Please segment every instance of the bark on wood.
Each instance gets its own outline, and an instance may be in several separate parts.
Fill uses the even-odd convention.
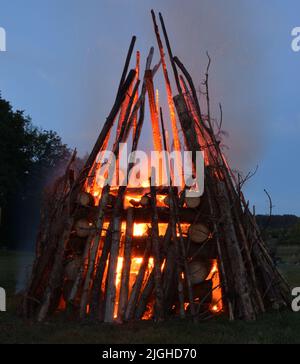
[[[153,138],[154,150],[160,152],[162,151],[162,142],[160,128],[159,122],[159,118],[155,101],[155,96],[153,78],[152,71],[150,70],[146,70],[146,85],[149,103],[149,107],[150,111],[152,127],[153,134]]]
[[[106,298],[105,313],[104,318],[104,322],[108,323],[112,323],[114,320],[114,311],[116,300],[116,284],[117,266],[118,262],[120,245],[121,231],[121,220],[119,216],[115,216],[112,227],[112,240],[110,253],[108,273],[107,279]]]
[[[148,265],[151,248],[151,240],[149,237],[148,239],[143,259],[142,263],[131,292],[126,311],[125,316],[125,321],[129,321],[133,319],[135,314],[136,307],[143,283],[145,275]]]
[[[152,292],[154,288],[154,271],[153,269],[150,275],[140,296],[136,311],[135,318],[137,319],[141,319],[146,309],[146,307]],[[167,255],[169,250],[169,246],[171,239],[171,225],[169,224],[164,237],[163,239],[162,246],[163,247],[162,252],[161,265],[165,259]]]
[[[151,12],[156,36],[160,54],[163,70],[166,88],[168,101],[169,110],[170,114],[172,131],[173,132],[174,146],[174,150],[179,151],[181,150],[178,130],[176,118],[175,106],[174,105],[172,91],[167,68],[166,64],[164,51],[158,27],[156,22],[156,18],[153,9]]]
[[[199,197],[185,197],[185,202],[187,207],[190,208],[194,208],[194,209],[198,207],[199,207],[201,200],[201,198]]]
[[[131,253],[133,234],[133,228],[134,210],[130,207],[127,212],[126,229],[126,233],[124,247],[124,260],[121,279],[120,296],[118,310],[118,318],[122,321],[124,318],[128,301],[129,289],[130,270],[131,266]]]
[[[155,313],[156,319],[160,321],[164,319],[164,299],[162,287],[161,265],[160,250],[159,242],[158,217],[156,202],[156,189],[152,185],[151,190],[151,205],[153,213],[152,214],[152,221],[151,228],[152,240],[152,244],[154,256],[154,270],[155,292],[155,307],[156,315]]]
[[[192,224],[189,229],[189,236],[190,240],[196,243],[198,243],[200,244],[206,241],[209,237],[210,232],[208,227],[200,223],[195,223],[197,224]]]
[[[82,206],[94,206],[94,199],[92,195],[88,193],[83,191],[78,194],[78,198],[77,199],[78,203]]]

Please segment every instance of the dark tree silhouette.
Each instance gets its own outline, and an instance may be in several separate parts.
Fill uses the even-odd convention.
[[[2,98],[0,94],[0,199],[1,217],[0,244],[13,248],[19,245],[26,246],[33,245],[34,241],[35,228],[38,223],[39,207],[43,188],[49,181],[57,176],[66,162],[70,157],[70,150],[62,141],[60,137],[53,131],[48,131],[37,128],[32,123],[30,117],[24,115],[23,111],[14,111],[10,103]]]

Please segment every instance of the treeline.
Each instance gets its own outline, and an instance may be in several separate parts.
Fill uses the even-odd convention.
[[[2,98],[0,93],[0,245],[10,248],[30,247],[34,245],[34,237],[39,218],[39,210],[43,189],[46,184],[60,173],[61,169],[70,158],[70,150],[62,141],[55,131],[51,131],[43,130],[33,125],[31,118],[25,115],[23,111],[14,111],[12,106],[9,102]]]
[[[279,244],[294,245],[300,245],[300,218],[294,215],[275,215],[271,216],[261,215],[257,215],[257,221],[263,233],[266,240],[271,239],[276,240]]]

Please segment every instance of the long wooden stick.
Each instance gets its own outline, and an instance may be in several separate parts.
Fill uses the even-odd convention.
[[[161,135],[160,131],[159,118],[155,101],[155,97],[153,79],[152,71],[151,70],[147,70],[145,75],[147,92],[149,101],[149,106],[150,110],[151,120],[153,134],[153,138],[154,150],[160,152],[161,152],[163,148],[162,143]]]
[[[123,267],[121,279],[120,296],[118,310],[118,316],[121,321],[124,319],[126,309],[128,301],[129,289],[129,283],[131,263],[131,253],[133,233],[134,213],[134,209],[130,207],[127,211],[126,229],[126,233],[124,247],[124,252]]]
[[[132,55],[136,41],[136,36],[133,36],[131,40],[131,41],[128,52],[127,54],[125,63],[120,81],[118,90],[117,97],[118,98],[122,92],[122,88],[125,81]]]
[[[87,273],[85,280],[83,291],[81,299],[80,310],[80,316],[81,318],[85,317],[86,313],[86,308],[89,296],[94,271],[94,267],[97,254],[99,247],[100,238],[104,220],[105,214],[105,210],[108,200],[109,193],[110,189],[110,181],[108,181],[107,185],[103,188],[101,197],[98,208],[99,212],[96,224],[96,231],[92,235],[93,245],[90,254],[89,263]],[[129,104],[128,109],[126,120],[125,120],[121,130],[118,143],[114,145],[113,152],[116,158],[118,157],[120,143],[126,140],[126,136],[128,136],[127,125],[131,108],[139,82],[137,82]],[[111,180],[112,179],[114,166],[112,163],[109,168],[110,170],[109,174]]]
[[[182,256],[183,263],[184,269],[185,274],[184,274],[187,285],[191,309],[191,313],[194,319],[196,319],[196,312],[193,294],[193,288],[191,282],[190,276],[189,269],[186,257],[186,253],[182,235],[181,225],[180,222],[178,208],[178,201],[175,196],[174,191],[172,187],[172,181],[169,190],[170,201],[170,205],[172,224],[173,238],[175,245],[176,252],[178,257]],[[163,137],[164,146],[167,151],[167,147],[165,131],[162,109],[160,109],[161,120]],[[177,237],[176,225],[179,232],[179,240]],[[167,175],[169,175],[169,166],[167,162]],[[179,278],[179,286],[180,288],[181,275],[180,273]],[[182,299],[182,292],[180,292],[180,296]],[[182,301],[181,306],[182,308]]]
[[[132,320],[134,317],[135,312],[137,303],[141,290],[144,279],[145,274],[148,266],[150,253],[151,251],[151,239],[149,238],[148,237],[145,250],[142,263],[135,282],[131,292],[126,311],[125,316],[125,320],[128,321]]]
[[[132,127],[133,121],[136,115],[140,107],[140,114],[138,123],[136,131],[133,142],[132,149],[133,153],[137,149],[142,127],[144,120],[144,109],[146,88],[144,79],[141,95],[138,100],[134,107],[128,124],[125,128],[124,135],[125,133],[125,140],[129,134],[130,128]],[[114,217],[119,216],[119,212],[121,208],[124,195],[126,191],[126,186],[121,186],[118,191],[118,195],[114,210]],[[113,294],[109,299],[115,298],[115,291],[116,287],[112,278],[114,274],[116,267],[116,263],[117,262],[113,261],[114,267],[110,266],[109,270],[110,274],[110,288]],[[115,318],[112,315],[113,310],[111,308],[112,304],[108,303],[110,308],[109,312],[106,311],[106,321],[111,321]],[[153,48],[151,48],[147,61],[146,68],[151,67],[151,63],[153,55]],[[98,284],[94,285],[93,292],[93,297],[97,297],[97,292],[99,292],[99,281]],[[103,310],[97,308],[97,304],[95,301],[95,305],[94,310],[103,312]],[[128,168],[128,176],[130,173],[130,171],[134,164],[130,164]],[[133,98],[135,94],[136,96],[137,88],[135,88]],[[98,276],[98,271],[96,271],[96,276]]]
[[[159,13],[159,17],[160,21],[162,27],[165,40],[169,56],[169,59],[171,63],[177,87],[179,93],[182,94],[182,91],[179,78],[177,69],[175,64],[171,47],[169,39],[165,25],[163,17],[161,13]]]
[[[168,103],[170,113],[172,132],[173,132],[174,146],[174,150],[176,151],[180,151],[181,149],[178,130],[176,118],[175,106],[174,105],[171,84],[169,78],[167,67],[165,59],[165,55],[164,50],[159,31],[156,21],[156,19],[154,11],[152,10],[151,12],[156,36],[159,49],[160,53],[163,70],[166,88],[167,93]]]
[[[98,138],[95,144],[93,149],[88,158],[83,169],[78,178],[78,182],[80,186],[84,183],[87,176],[96,159],[99,152],[102,146],[105,141],[107,136],[113,125],[116,117],[130,87],[135,78],[136,74],[136,70],[131,70],[128,75],[126,80],[122,86],[110,113],[106,120]]]
[[[151,186],[151,197],[152,217],[151,230],[152,240],[152,244],[154,256],[154,268],[155,294],[156,299],[155,304],[156,317],[161,322],[164,318],[164,298],[162,286],[161,263],[160,253],[159,238],[158,218],[156,196],[156,188],[153,186]]]
[[[148,278],[144,288],[140,296],[138,304],[136,310],[135,318],[137,319],[141,319],[142,318],[147,306],[147,304],[153,291],[155,282],[154,281],[154,270],[152,270],[152,271]],[[162,265],[166,257],[168,252],[171,239],[171,226],[169,222],[165,235],[163,239],[162,246],[163,247],[162,251],[162,255],[160,265]]]

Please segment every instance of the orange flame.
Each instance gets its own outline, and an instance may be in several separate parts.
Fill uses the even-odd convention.
[[[223,310],[222,291],[220,283],[220,278],[218,264],[217,260],[215,260],[214,259],[212,268],[207,280],[212,280],[212,290],[213,288],[212,295],[212,301],[209,308],[212,313],[219,313]]]

